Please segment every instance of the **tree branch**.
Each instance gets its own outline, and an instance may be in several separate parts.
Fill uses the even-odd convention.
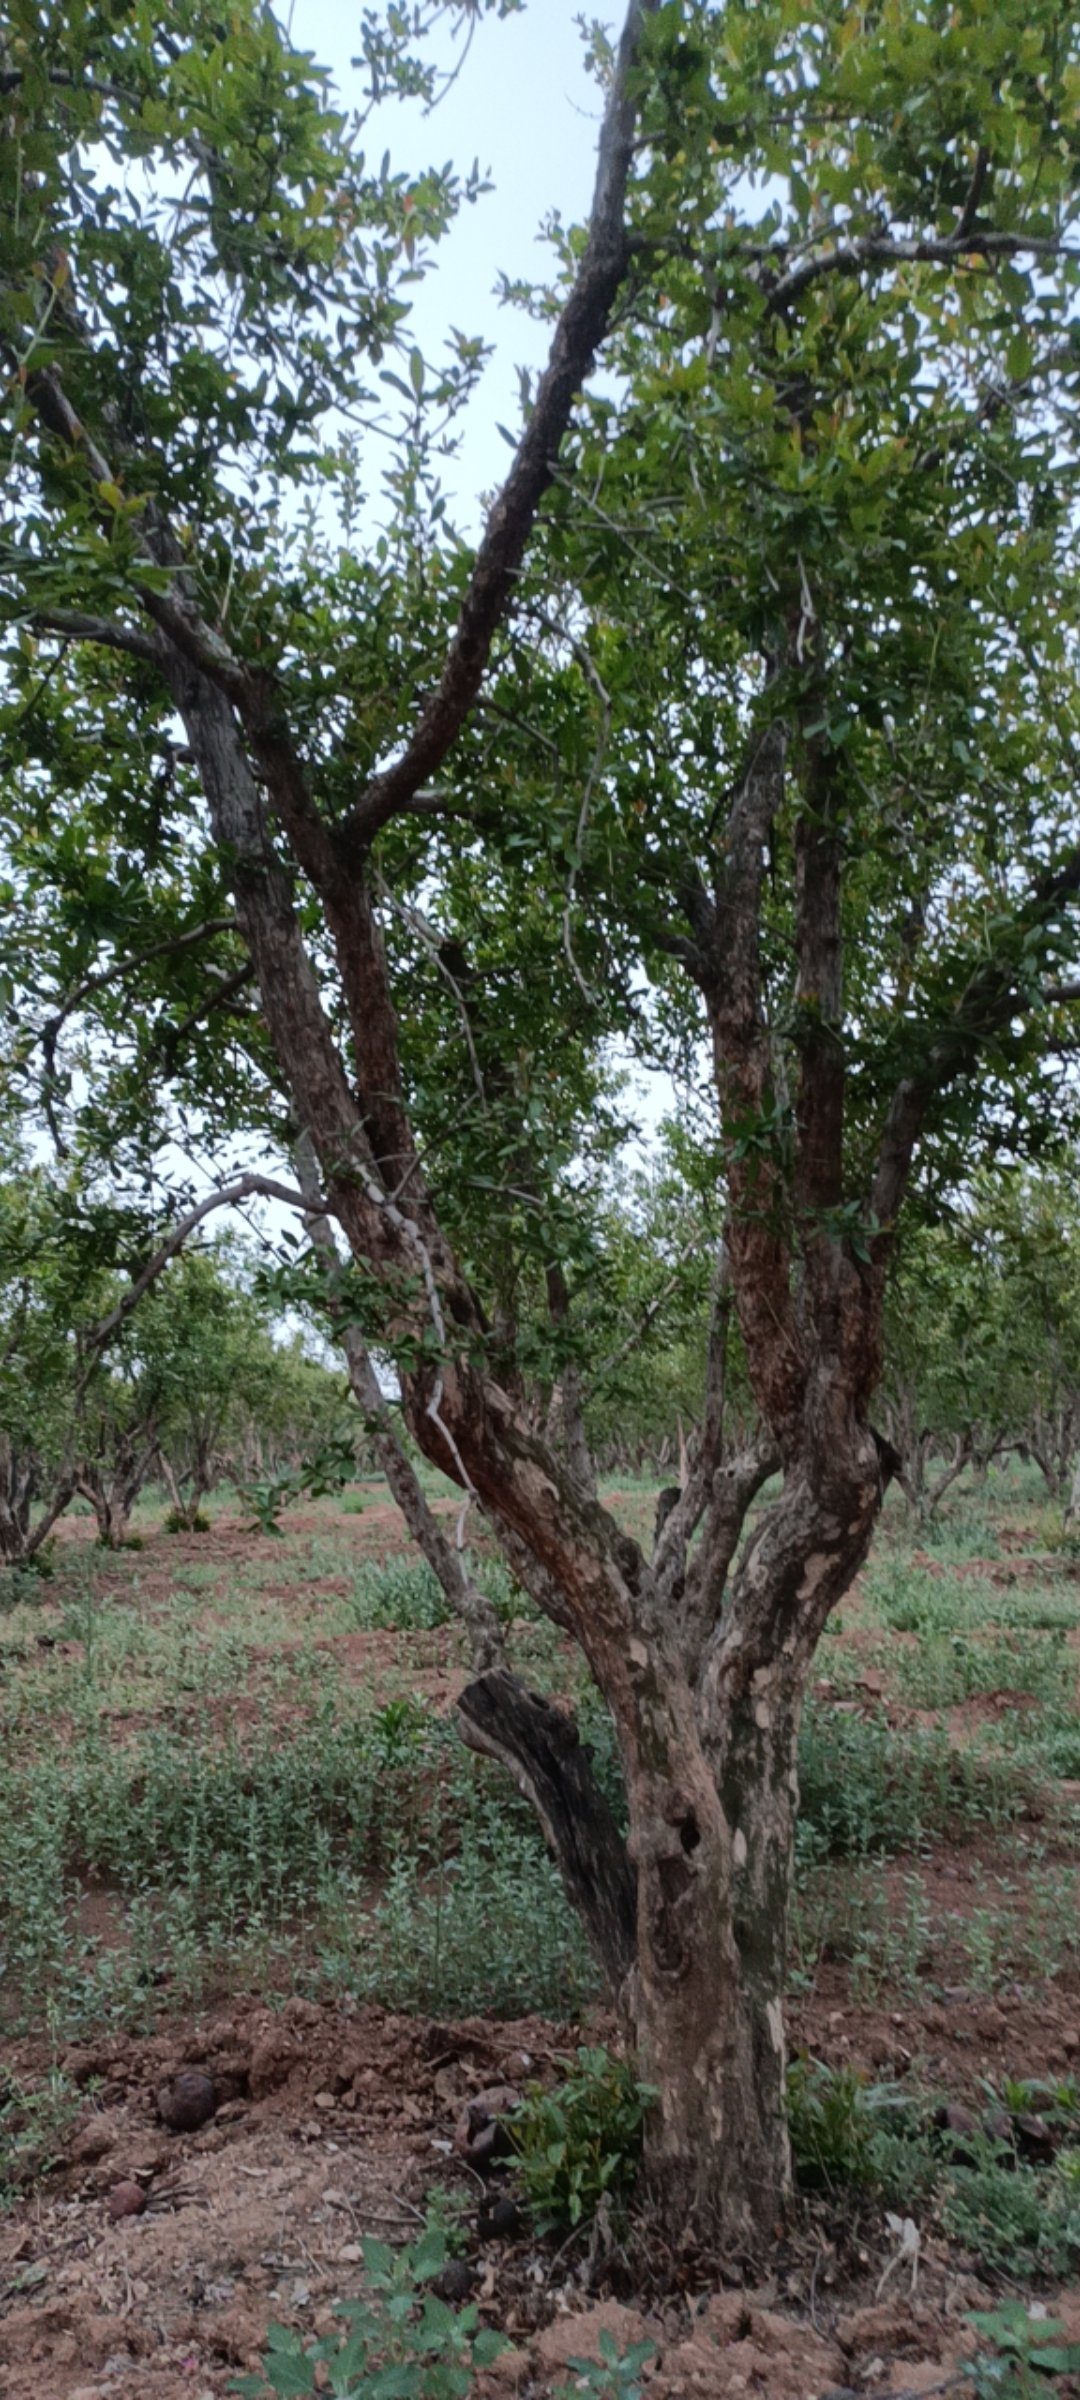
[[[800,1068],[796,1107],[797,1130],[796,1189],[802,1220],[800,1237],[810,1256],[812,1277],[820,1266],[821,1215],[842,1201],[845,1064],[842,1022],[841,927],[841,851],[837,825],[838,760],[821,736],[805,737],[803,779],[805,803],[795,827],[797,977],[795,995],[795,1025]]]
[[[315,1205],[301,1191],[258,1173],[247,1173],[228,1185],[216,1188],[179,1222],[127,1288],[114,1308],[81,1336],[81,1349],[90,1362],[78,1386],[80,1397],[94,1364],[141,1300],[201,1222],[220,1207],[234,1205],[249,1197],[271,1197],[310,1215]]]
[[[582,1915],[617,2005],[622,2004],[636,1954],[637,1879],[627,1848],[572,1720],[505,1671],[486,1675],[465,1688],[456,1704],[462,1736],[469,1747],[502,1763],[534,1808],[571,1898]]]
[[[179,1024],[164,1026],[161,1031],[160,1052],[167,1062],[167,1068],[171,1071],[181,1045],[195,1028],[213,1013],[224,1006],[241,990],[255,980],[254,964],[249,960],[233,972],[223,977],[199,1002]]]
[[[52,1052],[65,1022],[89,998],[115,981],[121,980],[160,957],[176,953],[223,933],[238,931],[238,923],[234,915],[207,920],[187,931],[157,943],[88,977],[69,994],[59,1011],[43,1025],[38,1038],[48,1053]]]
[[[550,483],[575,397],[607,330],[611,309],[630,257],[624,218],[627,185],[633,157],[636,114],[631,85],[644,25],[660,0],[630,0],[603,122],[588,237],[575,280],[558,320],[547,364],[509,473],[488,519],[442,674],[399,761],[371,780],[338,836],[342,854],[356,856],[393,815],[410,807],[417,791],[439,768],[478,694],[496,629],[504,613],[541,500]]]
[[[55,634],[67,640],[85,641],[121,651],[160,666],[160,645],[156,637],[138,627],[80,612],[49,610],[33,612],[30,623],[32,630]]]
[[[978,149],[971,180],[962,211],[955,230],[954,238],[959,241],[970,236],[986,182],[989,164],[989,150],[981,144]]]
[[[962,219],[952,234],[933,238],[902,238],[876,233],[837,244],[833,249],[813,254],[767,287],[767,299],[770,310],[784,307],[825,276],[835,273],[854,273],[863,268],[917,263],[954,264],[966,258],[979,257],[987,262],[1019,256],[1080,259],[1080,248],[1049,237],[988,229],[966,230]]]
[[[728,1239],[738,1308],[759,1407],[777,1439],[795,1431],[807,1372],[792,1301],[787,1181],[776,1122],[772,1043],[762,1006],[761,904],[767,846],[784,790],[789,731],[776,720],[757,737],[727,816],[722,863],[717,868],[715,918],[702,982],[709,1011],[728,1157],[729,1212]]]
[[[427,1559],[451,1608],[470,1634],[473,1673],[482,1673],[504,1664],[505,1650],[502,1627],[493,1604],[468,1573],[462,1552],[448,1542],[400,1443],[366,1345],[356,1324],[350,1320],[342,1296],[342,1264],[328,1219],[318,1171],[317,1153],[309,1132],[299,1134],[293,1152],[304,1201],[311,1204],[310,1237],[324,1274],[330,1316],[345,1355],[354,1394],[367,1422],[386,1481],[423,1556]]]
[[[1014,1017],[1031,1007],[1030,995],[1018,990],[1015,971],[991,959],[972,974],[951,1019],[929,1040],[923,1066],[902,1079],[894,1091],[882,1132],[870,1195],[871,1214],[881,1228],[873,1243],[875,1260],[884,1260],[890,1244],[892,1229],[907,1183],[915,1148],[933,1099],[976,1065],[983,1044]],[[1080,896],[1080,849],[1077,845],[1059,868],[1044,872],[1024,905],[1016,909],[1016,933],[1045,921],[1056,908]],[[1071,987],[1064,985],[1047,990],[1045,999],[1073,997]]]

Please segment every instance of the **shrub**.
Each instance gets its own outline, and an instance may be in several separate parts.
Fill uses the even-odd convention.
[[[803,2056],[789,2067],[787,2086],[788,2121],[794,2167],[799,2184],[808,2191],[875,2190],[883,2194],[893,2185],[895,2141],[919,2131],[918,2113],[907,2096],[891,2085],[873,2084],[865,2074],[852,2067],[831,2068]],[[911,2150],[910,2137],[904,2144],[905,2153]]]
[[[73,2122],[83,2104],[82,2095],[55,2069],[42,2084],[32,2087],[0,2073],[0,2209],[5,2208],[57,2162]]]
[[[552,2092],[532,2084],[510,2123],[520,2181],[540,2232],[565,2232],[591,2220],[602,2202],[624,2207],[640,2167],[645,2116],[654,2094],[651,2088],[638,2082],[630,2064],[602,2048],[580,2048],[577,2070]]]

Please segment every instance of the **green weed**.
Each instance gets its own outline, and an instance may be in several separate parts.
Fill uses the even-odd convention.
[[[637,2080],[631,2065],[602,2048],[580,2048],[576,2070],[553,2091],[533,2083],[510,2121],[520,2183],[541,2233],[566,2233],[592,2220],[603,2202],[618,2213],[624,2210],[641,2164],[644,2121],[654,2093]]]
[[[260,2374],[236,2378],[229,2388],[234,2393],[262,2400],[268,2395],[292,2396],[292,2400],[330,2390],[341,2400],[467,2400],[477,2371],[492,2365],[507,2346],[505,2338],[481,2326],[476,2306],[452,2309],[429,2288],[447,2264],[447,2245],[440,2230],[428,2227],[413,2246],[396,2252],[369,2237],[363,2241],[365,2295],[360,2300],[336,2305],[347,2331],[307,2344],[293,2329],[271,2324]]]
[[[807,1865],[827,1856],[885,1856],[920,1850],[932,1840],[978,1828],[1002,1828],[1022,1813],[1031,1788],[1003,1759],[953,1749],[945,1733],[934,1728],[891,1726],[883,1710],[867,1718],[811,1702],[807,1707],[800,1748],[799,1856]]]
[[[83,2104],[83,2096],[56,2068],[40,2083],[29,2085],[0,2072],[0,2211],[10,2206],[59,2160],[73,2122]]]
[[[793,2164],[800,2187],[812,2192],[876,2191],[888,2198],[894,2180],[911,2190],[907,2177],[895,2175],[894,2146],[904,2133],[918,2131],[920,2122],[910,2097],[894,2086],[875,2084],[856,2068],[832,2068],[805,2057],[792,2062],[787,2076],[787,2112]],[[883,2147],[883,2135],[892,2133],[892,2147]],[[904,2142],[905,2157],[910,2157],[911,2140]]]
[[[974,2361],[968,2371],[977,2400],[1036,2400],[1047,2392],[1048,2379],[1080,2373],[1080,2346],[1062,2344],[1063,2328],[1037,2302],[1028,2307],[1019,2301],[1005,2301],[995,2311],[973,2313],[969,2320],[976,2331],[993,2345],[993,2355]]]

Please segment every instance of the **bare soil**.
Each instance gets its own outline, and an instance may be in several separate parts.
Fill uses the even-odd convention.
[[[117,2038],[65,2052],[60,2063],[89,2094],[60,2171],[27,2208],[0,2223],[0,2388],[8,2400],[97,2400],[105,2394],[164,2400],[224,2392],[237,2371],[255,2369],[269,2320],[321,2334],[333,2329],[333,2303],[359,2289],[362,2236],[404,2241],[417,2229],[432,2184],[457,2185],[471,2205],[481,2190],[452,2157],[453,2130],[466,2100],[493,2080],[517,2085],[555,2071],[581,2030],[540,2020],[435,2022],[366,2009],[351,2015],[295,1998],[277,2012],[252,1999],[140,2041]],[[656,2289],[644,2310],[582,2288],[581,2259],[560,2259],[532,2242],[471,2244],[482,2311],[515,2345],[488,2383],[505,2395],[545,2395],[561,2382],[569,2358],[588,2354],[605,2326],[625,2345],[649,2338],[659,2354],[649,2389],[659,2399],[744,2393],[794,2400],[841,2390],[927,2392],[960,2367],[975,2347],[964,2316],[991,2297],[946,2254],[924,2256],[917,2292],[899,2286],[887,2227],[872,2223],[856,2256],[842,2259],[826,2236],[783,2251],[780,2273],[764,2287],[718,2291],[696,2261],[654,2259]],[[822,2054],[902,2069],[916,2055],[933,2057],[958,2089],[1013,2055],[1017,2036],[1030,2071],[1058,2069],[1069,2054],[1069,2008],[1044,2008],[1013,2026],[1008,2009],[863,2012],[823,2007],[795,2013],[794,2031]],[[169,2133],[157,2111],[157,2090],[183,2066],[204,2066],[221,2096],[215,2116],[197,2133]],[[147,2195],[144,2214],[111,2222],[108,2195],[131,2180]],[[1051,2301],[1080,2341],[1080,2285]],[[12,2064],[30,2074],[46,2063],[42,2045],[19,2044]]]

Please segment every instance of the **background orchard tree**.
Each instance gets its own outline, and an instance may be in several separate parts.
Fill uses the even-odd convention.
[[[4,1328],[0,1365],[0,1558],[5,1566],[24,1566],[36,1560],[76,1489],[75,1350],[76,1292],[85,1271],[85,1259],[57,1241],[56,1209],[51,1206],[41,1173],[35,1173],[26,1157],[12,1144],[7,1146],[0,1183],[0,1286]]]
[[[1060,1165],[980,1175],[944,1218],[907,1227],[888,1296],[881,1420],[899,1455],[898,1473],[912,1505],[931,1516],[965,1468],[982,1475],[993,1457],[1022,1448],[1036,1460],[1053,1499],[1064,1499],[1080,1435],[1080,1284],[1075,1183],[1067,1158]]]
[[[496,1666],[460,1695],[465,1737],[505,1760],[537,1804],[656,2094],[647,2147],[655,2198],[673,2232],[705,2220],[743,2248],[770,2236],[788,2187],[782,2007],[799,1714],[817,1638],[870,1545],[891,1458],[871,1426],[894,1233],[914,1176],[954,1184],[987,1142],[1017,1157],[1061,1109],[1080,860],[1075,811],[1076,607],[1071,441],[1076,379],[1078,13],[1054,0],[908,0],[881,12],[784,0],[631,0],[618,48],[591,36],[606,97],[590,226],[560,237],[549,362],[476,550],[454,536],[437,483],[437,447],[476,383],[479,346],[459,336],[436,366],[408,344],[408,282],[463,195],[452,174],[371,172],[359,138],[266,9],[186,3],[160,32],[138,5],[49,20],[17,0],[3,36],[0,275],[12,471],[2,570],[10,628],[5,736],[23,854],[35,824],[66,885],[83,878],[77,940],[86,943],[96,892],[81,795],[112,817],[113,955],[65,987],[77,1011],[95,972],[154,1012],[162,956],[203,983],[175,1024],[178,1050],[257,998],[243,1059],[265,1062],[259,1126],[309,1143],[352,1260],[337,1312],[394,1356],[411,1433],[487,1517],[533,1596],[581,1645],[614,1717],[627,1789],[625,1845],[562,1718]],[[537,1425],[521,1312],[504,1304],[560,1251],[572,1177],[544,1171],[576,1123],[570,1095],[548,1087],[569,1029],[571,1085],[619,1038],[685,1052],[707,1030],[715,1063],[725,1267],[758,1422],[743,1447],[724,1442],[720,1344],[710,1345],[693,1469],[650,1557],[602,1509],[572,1438]],[[423,11],[366,38],[378,88],[427,82]],[[365,544],[362,498],[391,393],[405,402],[389,473],[390,528]],[[24,972],[13,1002],[33,1054],[60,1055]],[[138,1116],[135,1031],[123,1028],[108,1096]],[[209,1103],[248,1105],[215,1039]],[[448,1118],[442,1087],[469,1072],[478,1113]],[[414,1007],[414,944],[438,965],[436,981]],[[50,872],[23,855],[34,904],[49,915]],[[611,374],[581,397],[600,344]]]
[[[226,1448],[248,1422],[269,1415],[279,1397],[277,1355],[264,1313],[243,1288],[243,1265],[237,1254],[220,1251],[214,1258],[194,1251],[175,1263],[133,1319],[131,1336],[156,1387],[154,1455],[159,1459],[177,1530],[191,1530],[198,1524],[202,1503],[219,1476]]]

